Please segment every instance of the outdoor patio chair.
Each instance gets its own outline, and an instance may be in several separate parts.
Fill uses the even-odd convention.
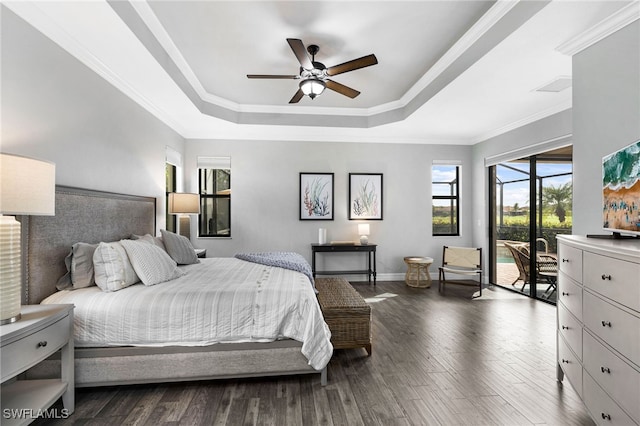
[[[518,281],[522,280],[523,284],[520,291],[524,291],[525,286],[531,283],[530,264],[530,253],[528,243],[508,242],[504,242],[504,246],[508,248],[512,255],[519,272],[519,276],[515,279],[511,285],[514,286]],[[536,255],[536,270],[538,277],[544,278],[548,285],[547,289],[543,292],[543,296],[549,297],[557,290],[557,260],[553,255],[546,253],[541,253]]]
[[[443,262],[441,267],[439,267],[439,291],[442,292],[446,283],[446,273],[461,275],[479,276],[479,280],[478,284],[471,284],[467,282],[459,281],[454,281],[449,283],[468,285],[479,285],[479,291],[477,297],[482,296],[482,269],[481,265],[482,259],[482,248],[455,247],[443,246]]]

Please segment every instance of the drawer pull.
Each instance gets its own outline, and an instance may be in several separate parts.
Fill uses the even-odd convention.
[[[601,413],[601,415],[602,419],[609,420],[611,420],[611,416],[609,414]]]
[[[570,328],[567,326],[562,325],[561,327],[563,330],[567,330]]]
[[[567,292],[562,292],[562,294],[561,292],[562,296],[569,296],[569,293]]]
[[[610,375],[611,371],[610,373],[610,368],[601,366],[601,372],[604,373],[609,373]]]
[[[602,326],[605,327],[611,327],[611,322],[609,321],[603,321],[605,320],[601,321]]]
[[[46,347],[47,345],[47,341],[42,341],[38,342],[37,346],[38,348],[42,347]]]
[[[564,263],[566,263],[564,262],[569,263],[569,259],[562,258],[562,262]]]
[[[601,279],[604,280],[610,280],[612,279],[611,275],[608,275],[602,274]]]
[[[569,360],[563,359],[560,361],[563,363],[569,364]]]

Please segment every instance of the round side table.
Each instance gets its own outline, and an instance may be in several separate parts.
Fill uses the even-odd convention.
[[[432,281],[429,272],[429,267],[433,262],[433,258],[428,257],[410,256],[408,257],[404,257],[404,261],[407,265],[407,270],[405,278],[406,285],[419,288],[429,288]]]

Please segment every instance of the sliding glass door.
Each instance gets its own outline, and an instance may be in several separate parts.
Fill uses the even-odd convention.
[[[489,168],[491,200],[490,214],[492,219],[490,261],[490,279],[493,284],[539,299],[554,303],[557,298],[557,252],[556,234],[571,234],[572,210],[572,152],[571,147],[564,148],[508,162],[498,164]]]

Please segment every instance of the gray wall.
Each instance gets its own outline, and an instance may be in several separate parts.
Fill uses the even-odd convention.
[[[574,177],[573,228],[575,234],[603,233],[601,211],[601,165],[602,157],[640,139],[640,22],[636,21],[601,41],[573,56],[573,67]]]
[[[158,197],[158,226],[164,227],[165,159],[165,147],[169,145],[182,152],[184,148],[184,139],[126,96],[6,8],[1,6],[2,113],[1,142],[0,149],[4,152],[34,157],[56,162],[56,183],[62,185]]]
[[[197,156],[230,156],[232,171],[232,239],[202,238],[194,240],[197,246],[208,249],[208,256],[231,256],[240,251],[297,251],[309,259],[311,255],[310,243],[318,242],[318,228],[327,228],[327,240],[357,240],[357,221],[348,220],[347,201],[349,172],[383,173],[383,221],[369,221],[371,228],[370,242],[378,244],[378,272],[387,278],[400,278],[406,269],[403,256],[420,255],[434,257],[439,264],[443,245],[465,245],[471,243],[471,215],[465,213],[470,211],[471,183],[471,146],[404,145],[357,143],[310,143],[306,142],[187,140],[185,151],[185,188],[197,191]],[[432,237],[431,232],[431,168],[433,160],[455,160],[462,163],[461,182],[462,209],[461,221],[462,237]],[[333,221],[299,221],[299,176],[300,172],[334,172],[334,200],[335,212]],[[351,256],[322,256],[329,263],[323,267],[357,269],[363,268],[363,259]],[[195,236],[195,224],[191,232]]]

